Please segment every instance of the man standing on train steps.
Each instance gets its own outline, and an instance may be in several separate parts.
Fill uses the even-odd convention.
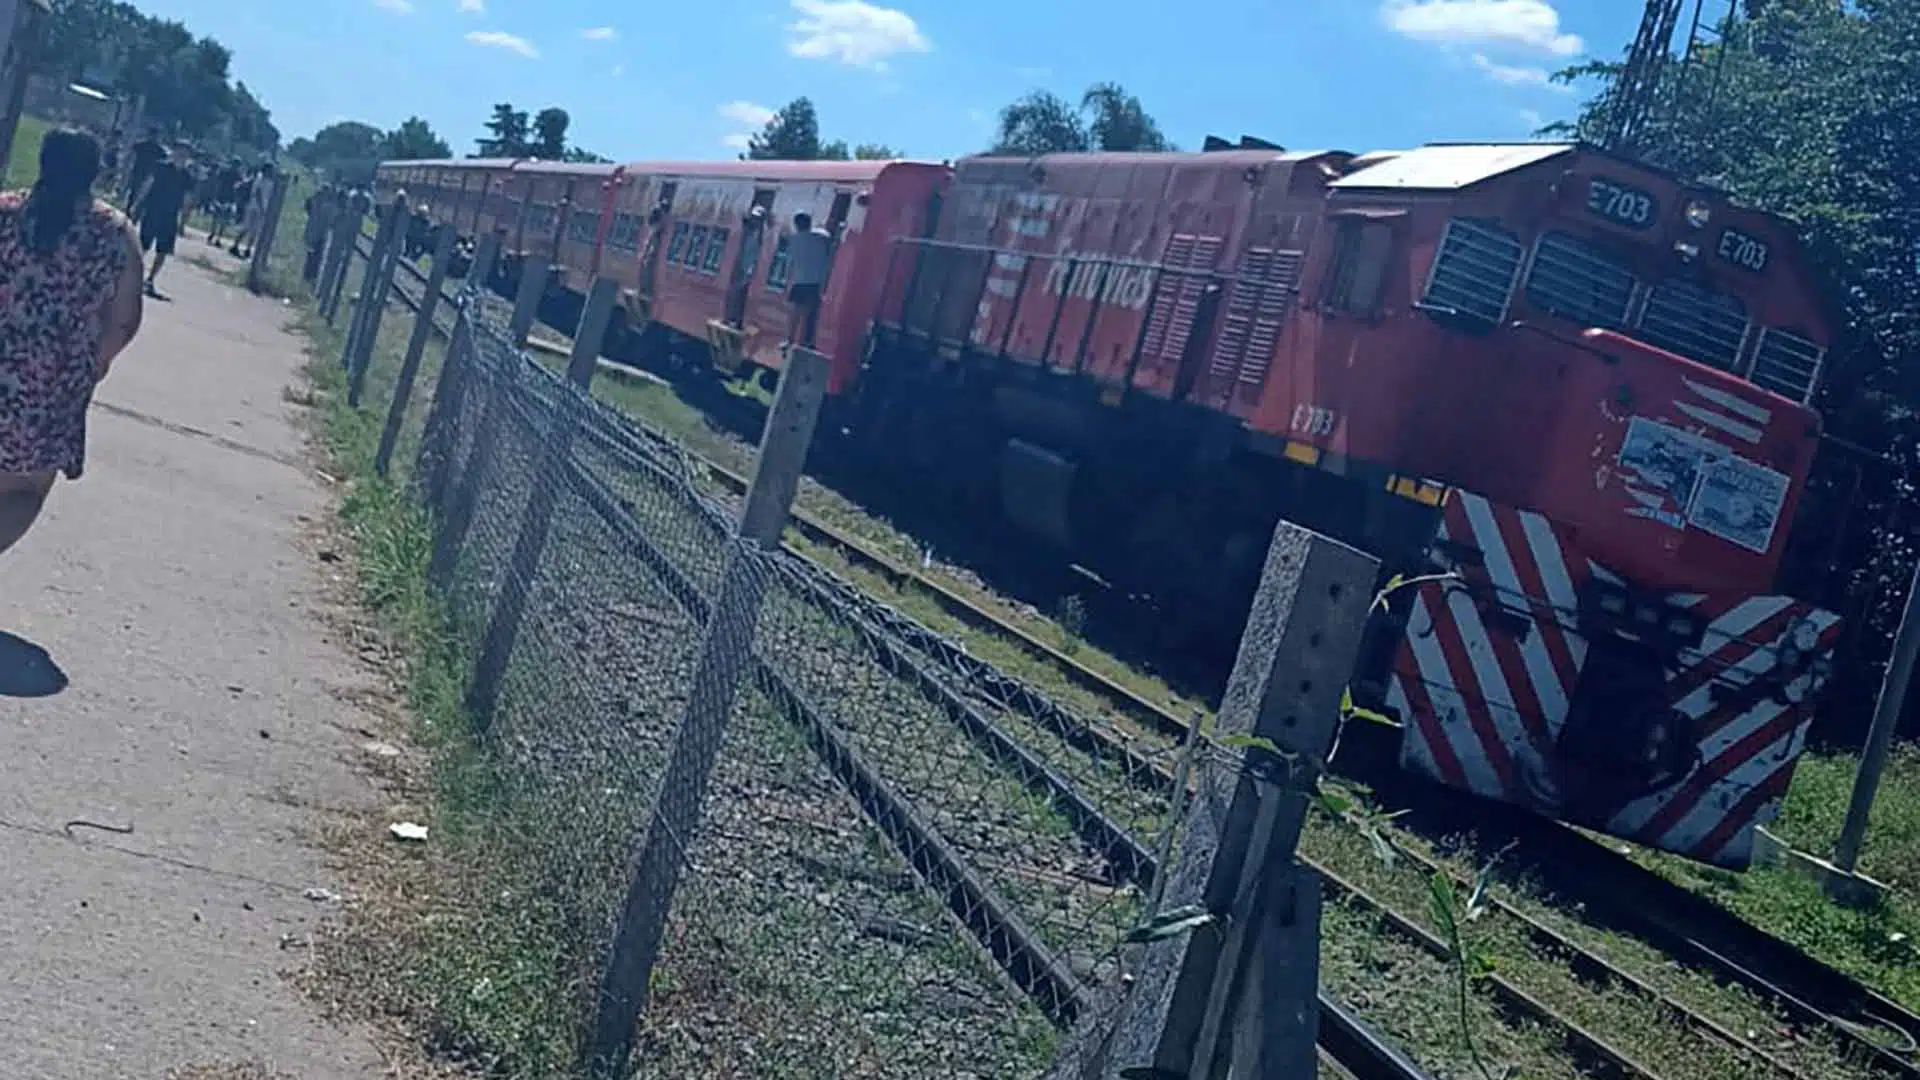
[[[810,215],[802,211],[794,216],[794,232],[789,239],[788,256],[789,278],[788,298],[790,303],[787,345],[798,343],[810,349],[814,344],[819,307],[831,260],[833,239],[827,232],[815,229]]]

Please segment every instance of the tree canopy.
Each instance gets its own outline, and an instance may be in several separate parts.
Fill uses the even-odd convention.
[[[493,105],[491,114],[484,125],[487,136],[476,140],[476,156],[484,158],[537,158],[543,160],[577,162],[604,162],[608,160],[568,142],[571,117],[565,109],[556,106],[542,109],[530,119],[527,110],[515,108],[510,102]]]
[[[81,81],[120,96],[143,98],[148,122],[171,136],[213,143],[235,151],[271,152],[279,148],[280,136],[263,104],[243,85],[230,80],[231,50],[212,38],[197,37],[183,24],[146,15],[129,4],[103,0],[54,0],[37,60],[38,69],[70,80]]]
[[[851,146],[843,139],[822,141],[816,108],[809,98],[799,97],[776,112],[761,131],[751,136],[743,159],[752,160],[893,160],[904,156],[901,152],[886,144],[862,143]]]
[[[288,148],[288,155],[333,180],[362,185],[369,183],[378,164],[383,161],[444,159],[452,156],[448,145],[424,119],[412,117],[393,130],[385,132],[369,124],[351,121],[336,123],[323,128],[311,138],[296,139]]]
[[[990,153],[1016,156],[1031,156],[1059,152],[1108,151],[1164,152],[1175,149],[1138,98],[1116,83],[1103,82],[1086,89],[1077,107],[1051,91],[1035,90],[1003,108],[999,115],[998,133]]]

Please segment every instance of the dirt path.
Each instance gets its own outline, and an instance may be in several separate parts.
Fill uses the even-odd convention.
[[[296,1080],[361,1080],[386,1074],[367,1034],[330,1029],[280,974],[304,962],[306,939],[329,905],[307,893],[334,885],[308,838],[321,811],[365,806],[376,796],[349,764],[366,721],[342,701],[369,684],[327,629],[323,581],[300,541],[328,509],[321,480],[305,466],[298,418],[284,391],[300,381],[301,341],[283,329],[288,308],[241,293],[181,260],[162,283],[174,302],[149,302],[146,327],[98,395],[85,480],[59,486],[40,525],[0,563],[0,920],[0,1071],[22,1080],[158,1080],[174,1071],[242,1063]],[[67,824],[77,818],[130,833]]]

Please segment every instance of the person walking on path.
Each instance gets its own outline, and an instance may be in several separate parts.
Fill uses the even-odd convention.
[[[141,251],[153,253],[152,266],[146,277],[145,292],[148,297],[161,298],[157,290],[157,278],[167,259],[174,254],[181,229],[180,220],[194,178],[183,163],[164,161],[154,171],[136,204]]]
[[[249,189],[240,231],[236,235],[232,253],[239,258],[250,258],[258,239],[264,232],[266,218],[270,210],[271,198],[275,183],[275,170],[271,164],[263,164],[258,167]]]
[[[149,130],[144,138],[134,143],[131,149],[131,166],[125,194],[128,206],[132,207],[143,187],[161,161],[165,158],[166,152],[157,127]]]
[[[33,526],[59,473],[78,480],[84,466],[87,412],[95,387],[138,331],[142,318],[140,251],[127,218],[91,193],[102,163],[98,141],[75,130],[55,130],[44,137],[40,157],[41,175],[32,190],[0,193],[0,553],[11,547]]]

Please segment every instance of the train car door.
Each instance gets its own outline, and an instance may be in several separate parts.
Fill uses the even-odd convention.
[[[774,188],[756,188],[742,229],[741,246],[734,263],[726,304],[725,321],[736,328],[743,327],[750,286],[757,270],[763,246],[766,229],[771,219],[771,210],[775,197]]]
[[[677,188],[677,181],[666,181],[661,184],[659,200],[649,211],[648,218],[651,225],[643,256],[639,292],[642,300],[650,310],[654,297],[657,271],[662,252],[666,246],[663,241],[672,224],[672,214]]]

